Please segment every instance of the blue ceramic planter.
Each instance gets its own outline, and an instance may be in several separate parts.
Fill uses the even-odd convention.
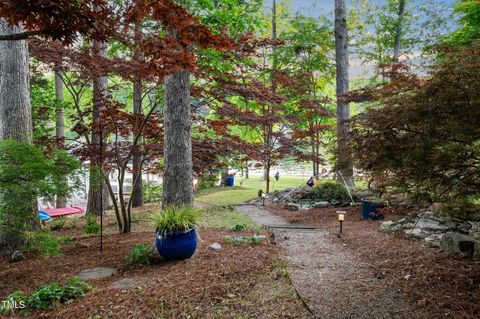
[[[377,203],[372,202],[365,200],[362,199],[361,204],[361,210],[362,216],[364,220],[368,220],[371,212],[376,213],[376,210],[384,207],[384,205]]]
[[[159,253],[165,260],[184,260],[189,258],[195,253],[197,246],[197,235],[195,229],[191,229],[183,232],[176,232],[161,234],[157,229],[156,234],[156,246]]]

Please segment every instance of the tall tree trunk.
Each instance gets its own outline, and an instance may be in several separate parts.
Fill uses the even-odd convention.
[[[268,126],[265,131],[266,132],[265,137],[266,145],[269,151],[269,157],[270,157],[267,161],[264,172],[264,178],[266,182],[266,187],[265,192],[268,193],[270,192],[270,180],[271,158],[273,145],[272,138],[273,128],[272,124],[268,124]],[[277,19],[276,0],[272,0],[272,39],[275,40],[277,39]],[[273,55],[272,64],[272,71],[275,71],[277,68],[278,62],[275,54],[276,50],[276,46],[274,43],[272,50]],[[271,81],[271,90],[275,94],[277,86],[275,76],[272,72]],[[270,107],[267,112],[271,114],[275,111]]]
[[[143,206],[143,190],[142,167],[142,155],[135,153],[132,158],[133,164],[133,176],[132,181],[137,181],[132,187],[132,207],[139,207]],[[134,135],[137,134],[140,126],[140,122],[139,118],[142,113],[142,85],[141,80],[137,77],[135,77],[133,88],[133,109],[136,119],[134,131]],[[143,146],[139,145],[137,146],[140,148]]]
[[[142,167],[142,158],[141,154],[134,154],[132,159],[133,163],[133,175],[132,182],[137,181],[132,186],[132,207],[139,207],[143,206],[143,190]],[[133,111],[136,116],[134,131],[134,135],[137,135],[140,128],[140,116],[142,113],[142,82],[139,76],[135,76],[133,86]],[[139,38],[141,29],[141,26],[138,22],[135,26],[135,41],[138,47]],[[138,61],[142,59],[141,51],[136,50],[134,54],[134,60]],[[143,146],[139,145],[138,147],[140,148]]]
[[[320,135],[318,131],[316,133],[316,143],[315,148],[316,146],[316,152],[315,154],[316,158],[315,162],[317,175],[320,174],[319,168],[320,162],[319,157],[320,159]]]
[[[108,207],[109,200],[108,191],[106,186],[103,181],[101,170],[102,164],[100,161],[100,144],[102,136],[101,121],[101,111],[103,107],[104,100],[107,95],[108,85],[107,77],[103,75],[93,79],[93,109],[92,124],[93,126],[91,138],[91,143],[95,153],[90,160],[89,189],[87,207],[87,213],[90,214],[100,215],[102,212],[102,197],[103,199],[103,208]],[[94,41],[93,46],[93,51],[95,55],[106,57],[107,55],[107,44],[103,42]]]
[[[18,40],[16,41],[0,41],[0,140],[10,139],[32,143],[32,120],[30,96],[29,66],[27,40]],[[9,222],[13,220],[16,216],[9,216],[8,210],[3,217],[6,224],[5,231],[0,232],[0,251],[10,253],[21,248],[22,244],[22,234],[17,231],[10,231]],[[31,198],[25,198],[21,200],[33,201],[31,218],[25,219],[25,229],[33,229],[38,227],[38,221],[36,209],[36,197]],[[10,27],[5,20],[0,19],[0,35],[9,35],[22,32],[22,28],[18,27]]]
[[[311,145],[312,151],[311,156],[312,154],[312,166],[313,168],[312,172],[312,176],[314,176],[318,174],[317,170],[316,169],[317,166],[316,165],[317,160],[315,156],[315,144],[314,139],[315,138],[311,137]]]
[[[267,164],[265,169],[266,181],[266,188],[265,192],[268,193],[270,192],[270,173],[271,165],[270,161],[267,161]]]
[[[165,98],[164,121],[164,161],[163,184],[163,207],[171,205],[178,206],[189,205],[193,205],[193,187],[191,125],[192,126],[190,100],[190,84],[189,82],[190,72],[186,70],[176,72],[165,79]]]
[[[55,71],[55,93],[56,99],[59,104],[56,110],[56,136],[57,140],[62,140],[60,147],[64,147],[63,143],[64,143],[65,134],[64,117],[63,100],[64,102],[64,89],[62,80],[61,79],[60,72],[57,68]],[[56,208],[62,208],[66,207],[66,198],[62,196],[56,196]]]
[[[349,145],[350,125],[349,120],[350,116],[349,111],[349,104],[345,102],[343,97],[349,90],[349,76],[348,69],[349,65],[348,48],[347,16],[345,0],[335,0],[335,33],[336,55],[336,83],[337,105],[337,138],[338,142],[337,147],[337,169],[340,174],[339,179],[346,182],[349,187],[354,187],[353,172],[353,164],[350,146]]]
[[[399,60],[401,45],[402,30],[402,26],[404,18],[405,6],[405,0],[399,0],[398,22],[395,34],[394,45],[393,62],[398,62]]]

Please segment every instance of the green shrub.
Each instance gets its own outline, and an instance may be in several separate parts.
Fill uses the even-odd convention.
[[[152,245],[148,244],[136,244],[138,245],[134,245],[132,249],[128,255],[126,259],[128,265],[139,265],[150,266],[154,251]]]
[[[346,201],[350,201],[350,198],[347,189],[341,184],[337,182],[333,181],[325,181],[311,188],[311,189],[307,196],[309,199],[321,201],[336,201],[341,202]]]
[[[28,232],[26,238],[26,242],[23,249],[30,251],[36,251],[40,253],[45,257],[52,257],[56,256],[61,255],[61,246],[67,242],[67,238],[57,236],[46,230],[40,230],[42,231]]]
[[[66,285],[63,286],[57,283],[51,283],[43,286],[38,289],[29,296],[25,295],[22,291],[16,291],[8,296],[6,300],[17,302],[15,303],[26,306],[20,312],[26,313],[30,310],[34,310],[57,309],[60,304],[67,303],[79,297],[83,296],[92,289],[91,285],[83,281],[77,277],[68,280]],[[1,308],[1,313],[8,314],[14,310],[6,305]]]
[[[211,188],[218,184],[219,179],[217,175],[213,174],[203,174],[199,176],[198,175],[198,179],[197,190],[208,189],[206,188]]]
[[[87,221],[86,225],[84,227],[84,233],[88,235],[92,235],[99,234],[100,230],[100,225],[97,221],[97,217],[94,215],[87,215],[86,217]]]
[[[155,204],[161,203],[162,199],[163,189],[162,185],[147,181],[143,183],[144,199],[145,204],[146,203],[150,203]]]
[[[72,219],[69,219],[69,221],[66,227],[67,228],[71,229],[75,229],[77,227],[78,223],[78,219],[76,218]]]
[[[196,228],[197,224],[197,220],[201,211],[191,206],[183,206],[178,208],[171,205],[162,211],[157,211],[150,215],[150,219],[152,223],[159,231],[162,234],[179,231],[184,231],[192,228]]]
[[[59,230],[65,228],[66,224],[66,218],[64,217],[53,218],[49,225],[51,230]]]
[[[466,219],[470,214],[474,214],[480,211],[480,206],[466,199],[461,200],[459,199],[451,199],[442,204],[442,205],[437,212],[437,216],[445,218],[451,218]]]
[[[1,140],[0,145],[0,194],[2,194],[0,201],[0,234],[10,239],[2,249],[9,251],[18,250],[25,239],[27,231],[32,230],[32,215],[37,213],[36,204],[37,198],[41,197],[46,200],[52,201],[56,195],[68,197],[76,189],[81,185],[81,179],[78,173],[81,163],[67,152],[59,150],[52,150],[47,153],[40,147],[32,145],[28,143],[9,140]]]
[[[242,231],[247,229],[249,227],[245,224],[237,224],[230,229],[233,231]]]

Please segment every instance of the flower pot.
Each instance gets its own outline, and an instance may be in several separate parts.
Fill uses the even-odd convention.
[[[371,212],[376,213],[376,209],[385,207],[384,205],[363,199],[362,198],[361,205],[361,210],[362,216],[364,220],[368,220]]]
[[[189,258],[195,253],[197,246],[197,235],[195,229],[190,229],[186,231],[180,232],[176,232],[161,234],[157,228],[156,235],[156,246],[159,253],[165,260],[184,260]]]
[[[234,185],[234,177],[233,175],[229,175],[226,179],[226,185],[229,187],[233,187]]]

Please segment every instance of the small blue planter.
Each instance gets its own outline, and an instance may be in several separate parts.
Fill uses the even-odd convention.
[[[378,208],[382,208],[385,206],[384,205],[368,201],[362,199],[361,204],[361,210],[362,216],[364,220],[368,220],[371,212],[377,213],[376,212],[376,211]]]
[[[159,253],[164,259],[168,261],[175,260],[184,260],[190,258],[195,253],[197,246],[197,235],[195,229],[191,229],[183,232],[177,232],[161,234],[156,230],[156,246]]]
[[[232,187],[234,186],[234,177],[233,175],[229,175],[226,179],[226,182],[227,186]]]

